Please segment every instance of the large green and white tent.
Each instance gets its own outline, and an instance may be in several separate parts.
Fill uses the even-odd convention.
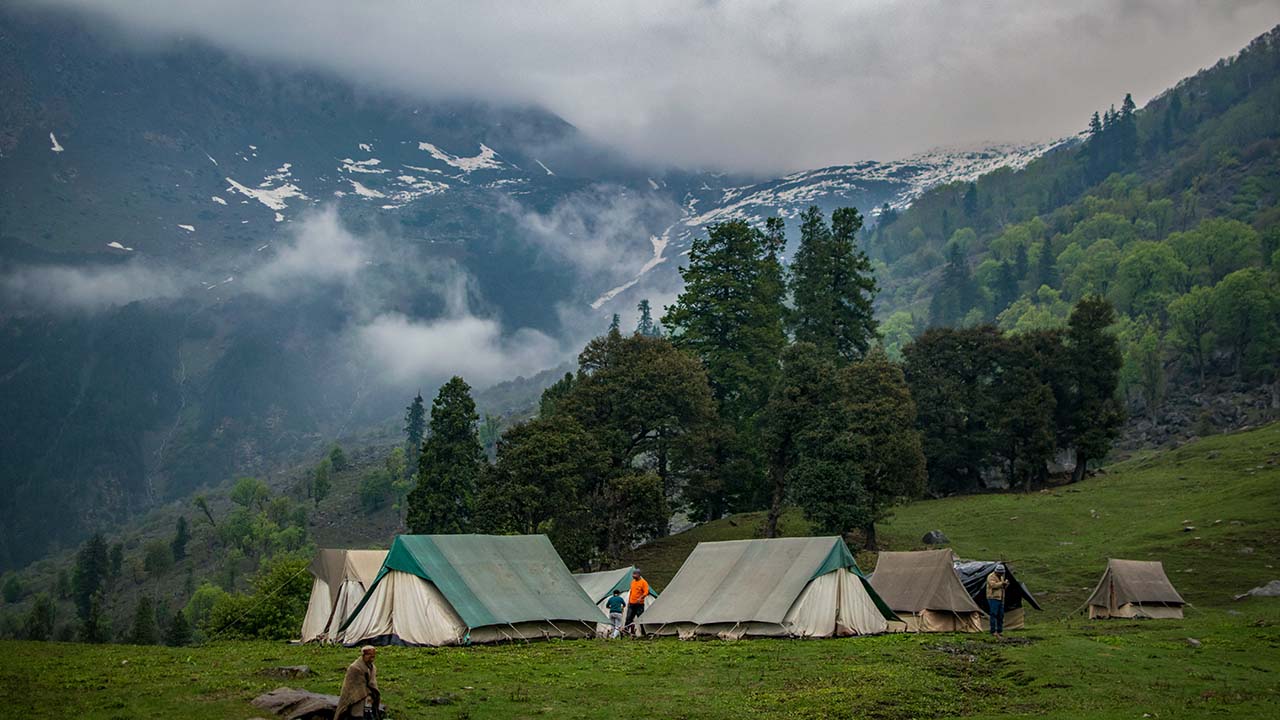
[[[888,629],[888,621],[897,619],[863,577],[845,543],[838,537],[741,540],[699,543],[662,594],[639,620],[647,633],[688,637],[708,635],[734,639],[748,636],[830,637],[882,633]]]
[[[301,642],[326,641],[340,641],[336,630],[351,613],[374,582],[387,554],[387,550],[320,549],[309,568],[313,578],[313,585],[300,636]]]
[[[374,582],[340,632],[344,644],[460,645],[508,640],[593,637],[596,625],[608,621],[573,578],[545,535],[501,536],[469,535],[401,535],[395,540]]]

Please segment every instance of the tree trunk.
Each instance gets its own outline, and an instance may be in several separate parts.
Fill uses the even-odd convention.
[[[875,522],[871,521],[864,527],[865,547],[866,550],[876,550],[878,546],[875,524]]]
[[[1072,474],[1072,483],[1077,483],[1083,479],[1088,460],[1088,458],[1081,452],[1077,449],[1077,461]]]
[[[771,470],[773,482],[771,501],[765,524],[765,538],[778,538],[778,527],[785,494],[785,469],[776,464]]]

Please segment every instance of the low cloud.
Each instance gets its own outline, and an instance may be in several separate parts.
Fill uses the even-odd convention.
[[[58,265],[21,267],[0,279],[0,287],[11,303],[45,311],[57,311],[94,312],[136,301],[180,295],[182,288],[174,273],[147,265],[140,261],[131,261],[118,265],[81,267]]]
[[[1063,137],[1082,130],[1089,113],[1132,92],[1139,103],[1228,54],[1280,21],[1280,5],[1272,0],[1079,0],[1075,2],[914,0],[823,0],[784,4],[774,0],[609,2],[574,0],[518,2],[415,0],[272,0],[36,0],[105,14],[132,30],[163,37],[198,38],[278,63],[326,68],[358,83],[430,98],[454,97],[547,107],[595,138],[637,160],[684,167],[707,167],[767,172],[902,156],[936,146]]]
[[[350,232],[339,219],[336,207],[330,206],[321,211],[306,216],[293,227],[291,242],[278,250],[267,262],[251,271],[245,280],[249,288],[264,295],[274,297],[312,290],[317,283],[349,282],[364,268],[368,260],[365,240]]]
[[[404,383],[442,380],[452,375],[461,375],[477,389],[519,375],[528,375],[558,364],[566,355],[559,343],[543,333],[529,329],[521,329],[507,335],[497,320],[462,313],[431,320],[416,320],[396,313],[379,316],[356,330],[356,337],[360,350],[395,382]]]
[[[618,186],[600,185],[565,197],[546,213],[530,210],[509,200],[503,210],[515,218],[525,240],[562,264],[573,268],[586,279],[609,283],[634,276],[654,254],[650,237],[660,233],[680,217],[680,208],[669,199],[653,194],[637,193]]]
[[[472,301],[478,294],[471,276],[453,262],[443,262],[421,269],[421,283],[440,296],[444,306],[443,314],[434,318],[416,318],[397,311],[379,312],[353,324],[351,345],[360,358],[392,382],[429,384],[442,381],[453,375],[461,375],[477,389],[519,375],[528,375],[560,363],[568,353],[561,342],[537,330],[522,327],[510,332],[497,318],[477,314]]]

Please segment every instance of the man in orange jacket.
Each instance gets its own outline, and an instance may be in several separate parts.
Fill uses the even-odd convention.
[[[643,614],[645,607],[645,602],[650,593],[650,586],[642,576],[640,571],[637,567],[632,574],[625,626],[626,631],[639,636],[639,627],[635,625],[636,620]]]

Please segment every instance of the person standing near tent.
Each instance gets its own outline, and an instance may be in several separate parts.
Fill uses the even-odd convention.
[[[632,580],[628,599],[625,629],[635,635],[639,636],[639,629],[635,624],[637,619],[643,614],[645,607],[645,601],[650,594],[650,587],[637,567],[632,573]]]
[[[621,590],[614,589],[611,596],[606,600],[606,605],[611,625],[609,638],[618,638],[623,624],[623,613],[626,603],[621,596]]]
[[[988,576],[986,588],[986,596],[989,608],[990,632],[995,638],[1002,638],[1004,615],[1004,605],[1005,591],[1009,584],[1007,579],[1004,564],[998,564],[994,572]]]
[[[335,720],[347,720],[351,718],[362,720],[377,718],[380,712],[380,692],[377,685],[375,663],[376,647],[367,645],[361,648],[361,655],[347,668],[342,685],[339,700],[334,716]],[[366,700],[372,705],[371,715],[366,712]]]

